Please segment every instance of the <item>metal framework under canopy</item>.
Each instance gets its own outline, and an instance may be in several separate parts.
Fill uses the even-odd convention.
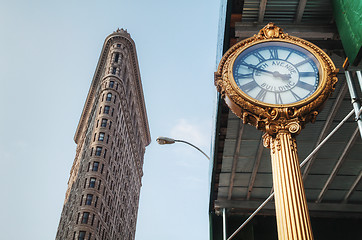
[[[319,114],[314,124],[309,123],[297,138],[299,161],[304,160],[313,150],[353,108],[346,81],[346,76],[342,66],[345,59],[343,49],[334,20],[330,0],[292,0],[288,1],[276,0],[225,0],[222,5],[225,9],[225,31],[221,32],[223,42],[219,46],[219,57],[235,43],[255,34],[269,22],[273,22],[290,35],[301,37],[312,42],[327,52],[340,71],[337,76],[339,80],[334,93],[325,104],[324,108]],[[272,177],[270,157],[270,150],[263,147],[261,138],[262,134],[252,126],[243,124],[240,119],[231,112],[220,97],[216,119],[216,128],[212,166],[210,202],[210,212],[216,215],[221,214],[225,207],[227,216],[250,216],[272,192]],[[346,122],[311,159],[302,169],[305,190],[311,217],[338,218],[352,218],[362,219],[362,141],[353,115]],[[268,202],[257,215],[262,216],[275,215],[274,202]],[[349,68],[355,83],[357,82],[356,70],[362,70],[361,66]],[[362,97],[361,89],[356,87],[358,97]]]

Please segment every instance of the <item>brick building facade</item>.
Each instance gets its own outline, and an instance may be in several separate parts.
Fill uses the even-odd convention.
[[[128,32],[122,29],[111,34],[106,38],[84,107],[74,139],[77,145],[75,160],[71,169],[64,205],[56,237],[57,240],[73,239],[102,240],[134,239],[138,206],[141,184],[143,160],[145,148],[150,142],[150,135],[135,45]]]

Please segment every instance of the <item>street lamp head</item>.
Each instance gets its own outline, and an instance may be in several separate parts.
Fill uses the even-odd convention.
[[[175,143],[175,139],[164,137],[159,137],[155,140],[159,143],[158,144],[162,145],[167,144],[171,144]]]

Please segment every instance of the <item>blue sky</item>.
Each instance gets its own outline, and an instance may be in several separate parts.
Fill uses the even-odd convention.
[[[137,227],[136,240],[197,239],[204,240],[208,239],[209,162],[202,154],[184,144],[161,146],[154,141],[159,136],[166,136],[190,141],[210,154],[212,129],[216,90],[213,84],[213,75],[215,64],[219,4],[219,0],[177,1],[156,0],[152,1],[39,1],[0,1],[0,28],[1,32],[0,57],[0,100],[2,112],[0,120],[0,160],[2,168],[0,186],[2,193],[0,200],[0,231],[4,240],[27,239],[42,240],[54,239],[59,221],[70,171],[76,148],[73,138],[104,40],[107,36],[118,28],[126,28],[136,43],[152,140],[146,150],[143,181]]]

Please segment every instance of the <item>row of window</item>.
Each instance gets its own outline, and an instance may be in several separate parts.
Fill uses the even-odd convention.
[[[112,93],[107,93],[107,95],[105,95],[103,94],[101,99],[102,103],[104,101],[104,97],[106,96],[105,100],[108,102],[110,102],[112,99],[112,95],[113,97]],[[117,98],[117,97],[115,94],[113,101],[113,103],[115,103]]]
[[[96,178],[94,177],[92,177],[89,179],[88,188],[95,188],[96,182]],[[101,180],[99,180],[98,187],[97,189],[100,190],[101,184]],[[84,188],[86,188],[87,184],[87,179],[86,177],[84,184]]]
[[[85,238],[86,232],[84,231],[79,231],[78,238],[78,240],[85,240]],[[73,240],[76,240],[76,232],[74,232],[73,236]],[[90,232],[88,239],[89,240],[90,240],[92,235]]]
[[[122,54],[118,52],[113,52],[112,59],[113,57],[113,62],[116,63],[121,63],[121,62],[123,58],[123,54]]]
[[[103,113],[106,114],[109,114],[110,110],[110,106],[107,105],[105,106],[104,107]],[[101,114],[102,112],[102,106],[100,106],[99,114]],[[112,108],[111,115],[112,117],[114,113],[114,108]]]
[[[94,148],[92,146],[90,156],[94,155],[93,154],[93,151],[95,156],[101,156],[103,148],[98,146],[97,146],[95,150],[95,152],[94,153]],[[103,158],[106,158],[107,150],[108,149],[104,149]]]
[[[81,196],[80,207],[81,205],[82,207],[83,201],[85,205],[92,205],[92,203],[94,196],[93,194],[87,194],[85,199],[85,203],[84,200],[84,195]],[[94,207],[97,207],[97,205],[99,197],[97,196],[96,195],[94,202]]]
[[[88,224],[89,217],[90,213],[88,212],[83,212],[81,219],[80,218],[80,213],[78,213],[78,215],[76,223],[77,225],[79,222],[80,219],[80,223],[84,224]],[[93,214],[92,217],[91,224],[90,222],[91,226],[93,226],[95,217],[95,214]]]
[[[98,135],[98,139],[97,139],[97,133],[94,134],[93,143],[96,139],[99,141],[103,142],[105,137],[105,133],[104,132],[100,132]],[[110,135],[108,133],[106,140],[106,144],[108,144]],[[106,127],[106,122],[105,125]]]
[[[116,53],[114,58],[114,62],[117,63],[118,63],[118,62],[120,58],[119,59],[120,55],[119,53]]]
[[[91,171],[97,172],[99,168],[99,162],[95,161],[94,161],[91,166],[91,162],[88,163],[88,173],[91,169]],[[104,169],[104,165],[103,163],[101,169],[100,173],[102,174]]]
[[[109,72],[107,73],[110,73],[114,75],[116,75],[126,80],[127,84],[128,83],[128,79],[126,79],[127,73],[127,67],[124,68],[122,76],[121,75],[121,67],[114,66],[110,66],[112,67],[109,67]]]
[[[123,56],[123,55],[117,52],[113,54],[112,59],[113,57],[113,62],[116,63],[121,63]],[[112,74],[116,74],[116,72],[117,68],[115,67],[110,68],[112,69]]]
[[[104,118],[102,118],[101,121],[100,127],[106,127],[107,127],[108,119]],[[112,121],[109,121],[109,127],[107,128],[111,129],[112,123]],[[98,128],[99,126],[99,119],[98,119],[96,124],[96,128]]]

